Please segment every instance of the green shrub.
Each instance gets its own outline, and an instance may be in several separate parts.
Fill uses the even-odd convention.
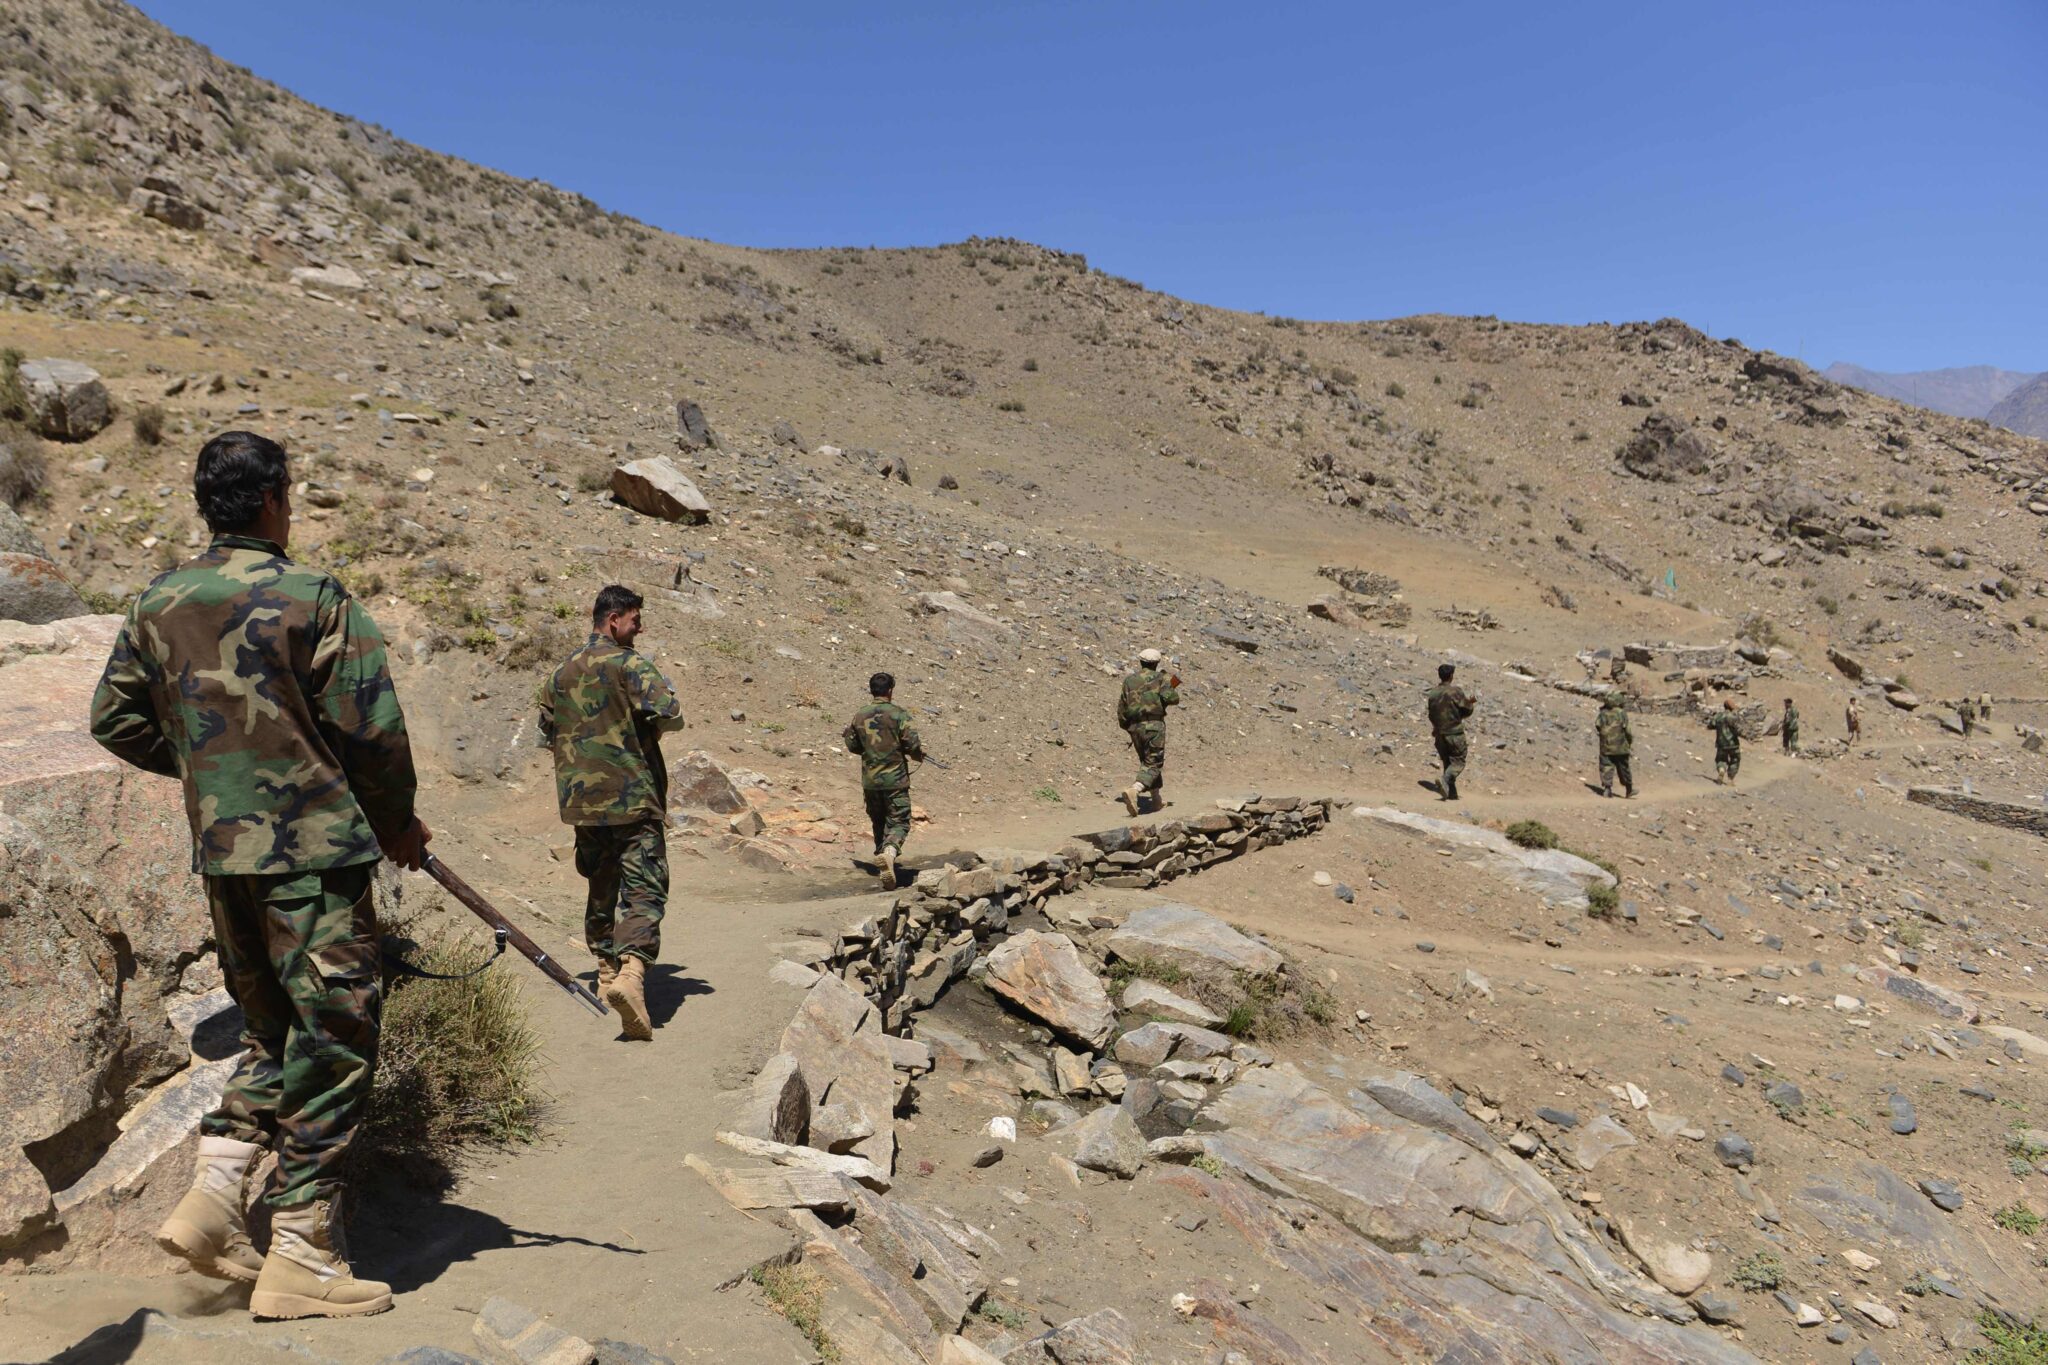
[[[1596,885],[1588,888],[1587,892],[1588,906],[1588,914],[1596,918],[1606,919],[1615,917],[1619,913],[1620,899],[1618,888],[1611,885]]]
[[[1973,1349],[1967,1358],[1969,1365],[2048,1365],[2048,1329],[2034,1319],[2022,1324],[2008,1321],[1989,1308],[1980,1311],[1977,1324],[1988,1345]]]
[[[1760,1251],[1737,1263],[1730,1277],[1730,1284],[1748,1292],[1765,1292],[1777,1290],[1785,1284],[1784,1266],[1780,1258],[1771,1252]]]
[[[2003,1229],[2014,1232],[2024,1237],[2033,1237],[2043,1228],[2044,1218],[2020,1202],[2016,1201],[1994,1212],[1993,1218],[1996,1225]]]
[[[162,443],[166,411],[158,404],[145,404],[135,410],[131,417],[131,427],[135,440],[139,445],[153,447]]]
[[[1545,850],[1557,848],[1559,841],[1557,835],[1544,823],[1534,820],[1522,820],[1509,825],[1505,831],[1506,837],[1513,843],[1523,848]]]

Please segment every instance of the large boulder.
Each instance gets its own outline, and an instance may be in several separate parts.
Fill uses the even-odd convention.
[[[705,810],[726,815],[738,814],[750,808],[745,794],[729,769],[705,751],[695,749],[669,765],[669,804],[673,810]]]
[[[655,456],[634,461],[613,470],[611,485],[614,499],[642,514],[664,520],[697,524],[708,521],[712,508],[697,486],[667,456]]]
[[[1060,1036],[1097,1052],[1106,1044],[1115,1024],[1115,1013],[1102,984],[1067,935],[1027,930],[1006,940],[989,954],[986,982],[990,990],[1006,1002],[1043,1023]]]
[[[964,601],[956,592],[948,591],[918,593],[915,599],[917,610],[936,619],[946,637],[954,644],[980,653],[997,656],[1014,656],[1018,651],[1018,635],[1012,626]]]
[[[205,213],[197,206],[174,195],[146,187],[138,187],[129,194],[130,207],[145,217],[161,221],[172,227],[187,230],[196,230],[204,226]]]
[[[1714,457],[1712,446],[1698,431],[1665,414],[1653,413],[1646,417],[1637,432],[1618,449],[1617,458],[1631,474],[1654,481],[1676,481],[1705,473]]]
[[[291,271],[290,277],[293,284],[306,291],[333,294],[359,294],[368,290],[368,281],[358,272],[348,266],[331,265],[323,267],[300,267]]]
[[[178,783],[124,766],[92,742],[84,720],[120,618],[100,615],[36,625],[0,621],[0,908],[0,1037],[6,1038],[8,1104],[0,1109],[0,1265],[82,1265],[111,1270],[163,1271],[147,1235],[189,1181],[188,1142],[198,1115],[217,1101],[234,1041],[214,1027],[224,1007],[201,885],[190,873],[189,835]]]
[[[18,372],[28,402],[31,425],[45,437],[65,441],[84,441],[105,428],[112,419],[112,401],[98,373],[82,363],[66,359],[48,358],[23,361]]]
[[[1106,949],[1113,958],[1136,964],[1164,964],[1197,977],[1231,980],[1240,973],[1263,978],[1279,972],[1285,966],[1282,955],[1264,942],[1243,934],[1211,915],[1184,904],[1170,903],[1146,907],[1131,914],[1106,941]]]
[[[34,534],[15,512],[0,502],[0,620],[40,624],[86,615],[86,608],[78,594],[50,559]]]
[[[875,1126],[875,1133],[852,1144],[851,1153],[868,1159],[885,1174],[893,1171],[895,1148],[893,1115],[896,1101],[895,1068],[878,1013],[862,995],[837,976],[825,974],[806,993],[797,1013],[781,1035],[780,1050],[793,1056],[809,1094],[834,1104],[859,1107]]]

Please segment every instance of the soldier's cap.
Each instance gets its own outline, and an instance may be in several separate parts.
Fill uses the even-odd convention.
[[[1141,663],[1150,664],[1156,664],[1162,661],[1162,654],[1157,648],[1146,648],[1139,653],[1138,659]]]

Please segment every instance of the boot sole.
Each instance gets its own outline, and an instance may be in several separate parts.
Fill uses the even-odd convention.
[[[1140,814],[1137,800],[1127,792],[1120,794],[1118,798],[1132,817],[1135,818]]]
[[[160,1228],[154,1240],[161,1249],[187,1262],[196,1273],[211,1278],[227,1281],[254,1284],[258,1272],[219,1257],[213,1249],[211,1241],[195,1227],[174,1218]]]
[[[347,1317],[372,1315],[388,1311],[392,1306],[392,1297],[387,1293],[377,1298],[353,1304],[338,1304],[303,1295],[259,1291],[251,1295],[250,1312],[253,1317],[268,1320],[292,1320],[317,1317]]]
[[[653,1036],[651,1022],[644,1013],[633,1008],[633,1004],[624,991],[615,988],[606,991],[605,999],[619,1016],[623,1033],[626,1039],[633,1041],[651,1041]]]

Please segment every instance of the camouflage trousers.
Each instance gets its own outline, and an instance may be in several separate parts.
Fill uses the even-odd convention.
[[[1797,724],[1783,727],[1782,734],[1782,745],[1784,753],[1794,753],[1798,751],[1800,746],[1800,728]]]
[[[1599,775],[1603,791],[1611,793],[1617,775],[1626,792],[1633,793],[1632,760],[1631,754],[1601,754],[1599,760]]]
[[[204,878],[213,930],[226,987],[244,1013],[243,1055],[216,1108],[201,1121],[201,1133],[276,1148],[279,1168],[268,1202],[281,1208],[335,1195],[342,1179],[344,1159],[369,1095],[377,1055],[382,1005],[380,946],[370,891],[374,862],[293,875],[219,875]]]
[[[873,829],[876,854],[885,846],[893,848],[900,854],[903,850],[911,825],[912,807],[909,788],[902,787],[891,789],[865,789],[863,793],[866,811]]]
[[[664,915],[669,879],[665,839],[665,821],[657,817],[626,825],[606,826],[576,825],[575,868],[588,882],[585,923],[586,946],[599,960],[616,964],[622,956],[633,955],[653,963],[659,954],[659,926]]]
[[[1733,781],[1738,773],[1741,761],[1741,751],[1717,748],[1715,758],[1717,775],[1724,776],[1728,781]]]
[[[1158,793],[1163,785],[1163,770],[1166,752],[1166,728],[1162,722],[1141,722],[1126,728],[1140,765],[1136,785],[1145,792]]]
[[[1435,745],[1442,767],[1444,781],[1453,787],[1466,766],[1467,740],[1463,734],[1448,736],[1436,736]]]

